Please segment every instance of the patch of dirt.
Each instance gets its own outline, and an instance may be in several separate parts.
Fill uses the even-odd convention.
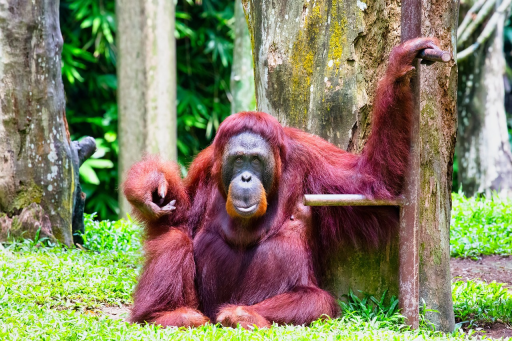
[[[496,323],[492,324],[484,325],[472,335],[479,337],[478,339],[485,337],[495,339],[501,339],[512,338],[512,328],[502,323]]]
[[[483,256],[478,260],[456,258],[452,258],[450,262],[452,278],[458,277],[464,281],[469,280],[481,279],[486,282],[496,281],[498,283],[505,283],[508,289],[512,289],[512,257],[506,256],[498,256],[495,255],[491,256]]]
[[[451,270],[451,274],[453,279],[457,278],[465,281],[478,279],[487,282],[495,281],[498,283],[504,283],[509,290],[512,290],[512,257],[506,256],[482,256],[480,260],[452,258],[450,262]],[[512,327],[502,323],[498,323],[480,325],[474,336],[486,337],[494,339],[507,338],[512,338]]]
[[[100,308],[101,312],[105,315],[106,315],[112,319],[117,320],[121,320],[125,321],[128,319],[130,311],[130,306],[105,306]]]

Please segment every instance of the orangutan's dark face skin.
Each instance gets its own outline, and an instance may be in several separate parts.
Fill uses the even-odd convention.
[[[265,213],[267,204],[266,197],[272,186],[274,179],[275,165],[275,159],[270,144],[260,136],[251,132],[245,132],[231,138],[225,148],[222,160],[222,183],[225,190],[228,195],[228,201],[226,208],[229,214],[234,218],[243,218],[247,219],[261,216]]]

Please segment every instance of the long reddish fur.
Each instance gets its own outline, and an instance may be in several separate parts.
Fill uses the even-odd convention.
[[[251,131],[264,137],[272,147],[276,162],[276,180],[268,194],[268,210],[266,215],[254,222],[255,230],[266,228],[263,239],[276,237],[275,250],[299,248],[303,240],[280,236],[282,225],[293,215],[298,200],[306,193],[361,194],[374,198],[391,199],[400,194],[409,157],[412,105],[412,95],[409,89],[409,80],[412,69],[395,48],[386,75],[379,84],[374,105],[372,131],[362,154],[357,155],[346,152],[318,137],[293,128],[282,127],[274,117],[262,112],[245,112],[230,116],[221,125],[212,145],[201,152],[191,165],[187,176],[182,183],[177,167],[156,158],[147,158],[133,167],[124,188],[127,198],[133,203],[145,196],[156,170],[162,172],[170,185],[167,201],[177,198],[176,212],[157,221],[146,218],[142,212],[135,210],[136,216],[145,223],[148,239],[145,244],[146,262],[136,291],[132,318],[134,322],[151,321],[165,325],[179,325],[185,317],[193,321],[188,325],[197,325],[208,321],[206,317],[199,318],[199,309],[212,319],[221,307],[224,314],[248,314],[265,326],[265,320],[280,323],[308,324],[322,314],[335,316],[340,312],[333,297],[317,287],[318,266],[308,261],[290,265],[293,272],[309,278],[308,283],[286,289],[269,287],[262,291],[254,287],[271,285],[269,279],[280,275],[271,271],[256,279],[247,273],[247,288],[239,288],[239,293],[250,292],[249,296],[239,298],[239,302],[248,302],[245,308],[226,306],[211,305],[211,311],[205,311],[202,306],[212,297],[198,297],[196,286],[209,286],[199,279],[193,280],[196,269],[193,256],[192,238],[204,228],[204,222],[216,219],[205,215],[209,208],[219,207],[218,219],[229,219],[220,210],[225,207],[226,197],[220,178],[222,154],[229,139],[242,132]],[[395,209],[344,207],[312,207],[312,228],[308,237],[309,251],[301,257],[306,259],[322,259],[320,252],[345,243],[367,247],[374,247],[389,239],[396,225],[397,213]],[[218,269],[220,276],[236,276],[236,272],[212,261],[209,266]],[[244,249],[242,235],[239,246],[213,245],[219,254],[229,254],[232,247]],[[224,319],[228,323],[233,319],[229,316]],[[273,291],[280,294],[268,297]],[[208,287],[201,291],[208,293]]]

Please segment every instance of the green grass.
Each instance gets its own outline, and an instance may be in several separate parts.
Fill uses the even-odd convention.
[[[450,247],[452,257],[477,257],[481,255],[491,255],[495,254],[512,255],[512,199],[502,199],[495,195],[490,198],[467,198],[459,194],[453,194],[452,218],[451,223],[450,238],[451,236]]]
[[[449,335],[433,332],[426,323],[417,331],[412,331],[403,324],[403,317],[397,313],[397,299],[390,298],[388,307],[382,297],[376,298],[369,296],[362,298],[349,294],[348,301],[342,304],[343,318],[316,322],[310,327],[282,326],[264,330],[247,331],[210,325],[194,329],[161,328],[151,325],[133,325],[109,318],[101,310],[107,306],[125,306],[131,303],[131,295],[141,263],[140,240],[140,230],[132,221],[95,222],[92,216],[86,216],[86,233],[84,237],[84,249],[68,249],[45,242],[49,247],[42,247],[39,242],[23,241],[0,246],[0,340],[159,340],[163,339],[192,340],[222,340],[226,339],[247,340],[432,340],[464,340],[470,336],[459,331]],[[512,204],[494,197],[488,201],[454,196],[452,224],[452,255],[477,257],[482,254],[510,254],[512,250],[511,232]],[[473,328],[487,322],[501,321],[512,324],[512,293],[497,283],[469,282],[453,282],[454,309],[457,321]]]
[[[0,326],[0,339],[7,340],[34,339],[43,340],[76,340],[80,339],[97,340],[232,340],[369,340],[464,340],[462,335],[457,336],[445,335],[422,331],[399,331],[383,328],[376,324],[360,322],[354,319],[342,319],[318,322],[310,327],[276,327],[264,330],[245,331],[240,329],[223,328],[211,325],[194,329],[182,329],[178,330],[173,328],[163,329],[150,325],[145,326],[131,325],[103,317],[89,316],[70,311],[46,311],[36,306],[29,306],[8,315],[5,320]],[[0,318],[5,317],[0,311]]]
[[[131,292],[136,280],[140,258],[138,251],[121,252],[114,250],[99,252],[75,249],[69,250],[60,246],[40,247],[26,240],[24,243],[14,243],[0,249],[0,340],[27,340],[36,338],[42,340],[75,340],[79,339],[102,340],[172,339],[193,340],[203,339],[214,340],[226,339],[255,340],[302,340],[319,339],[354,340],[406,340],[415,339],[442,340],[463,339],[463,334],[444,335],[425,329],[413,332],[403,325],[403,321],[393,307],[384,307],[381,300],[353,300],[346,304],[344,318],[317,322],[310,327],[275,327],[268,330],[245,331],[211,325],[193,330],[162,329],[151,325],[139,326],[108,318],[101,311],[102,307],[129,304]]]
[[[13,244],[9,247],[0,249],[0,296],[7,298],[7,302],[16,302],[16,304],[36,304],[47,309],[70,309],[84,311],[97,308],[103,305],[116,305],[129,304],[131,300],[131,292],[136,280],[138,263],[140,256],[136,253],[112,252],[87,252],[76,249],[68,249],[61,247],[48,248],[44,247],[37,248],[27,243]]]
[[[463,335],[454,336],[420,330],[416,331],[399,331],[386,328],[374,323],[360,322],[355,319],[341,319],[314,323],[312,327],[275,327],[268,329],[249,331],[239,329],[223,328],[212,325],[194,329],[177,329],[173,328],[163,329],[150,325],[143,326],[133,325],[103,317],[89,316],[70,311],[46,311],[36,306],[27,306],[6,316],[0,311],[0,318],[6,317],[5,321],[0,325],[0,339],[5,340],[30,340],[34,339],[43,340],[168,340],[315,340],[451,340],[465,340]]]
[[[465,282],[461,281],[457,281],[452,284],[452,293],[454,304],[454,310],[457,320],[467,322],[470,326],[474,324],[481,324],[487,322],[494,323],[492,322],[512,323],[512,292],[508,291],[503,285],[495,282],[487,283],[480,281],[471,281]]]

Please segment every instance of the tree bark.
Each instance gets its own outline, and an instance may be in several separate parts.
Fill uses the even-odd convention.
[[[257,0],[245,0],[244,5],[253,42],[258,109],[276,116],[283,124],[298,127],[322,137],[344,149],[355,152],[361,151],[370,131],[372,105],[377,83],[385,71],[391,48],[400,42],[400,1],[321,0],[304,2]],[[420,208],[421,226],[419,233],[420,255],[420,299],[425,299],[428,308],[437,309],[441,314],[428,317],[443,330],[452,330],[454,325],[451,297],[449,262],[449,237],[451,177],[456,125],[455,100],[457,67],[453,64],[424,68],[421,83],[421,186],[420,203],[427,203]],[[332,257],[323,286],[340,297],[350,289],[380,296],[387,288],[392,295],[398,295],[398,235],[395,240],[378,250],[368,253],[355,250],[342,250]],[[457,2],[423,2],[422,31],[424,35],[438,37],[443,50],[453,51],[458,6]]]
[[[505,110],[505,91],[504,87],[505,63],[503,48],[503,29],[506,16],[503,16],[499,21],[493,34],[477,52],[460,63],[458,98],[459,123],[457,144],[458,170],[458,180],[462,187],[463,192],[467,195],[483,194],[490,195],[493,190],[502,194],[512,196],[512,156],[507,127],[507,120]],[[475,39],[469,39],[469,45]],[[475,32],[474,37],[478,36],[479,32]],[[501,3],[497,0],[496,7]]]
[[[119,177],[121,182],[128,169],[146,153],[159,155],[166,160],[177,160],[176,85],[176,64],[174,28],[174,2],[163,0],[117,0],[116,5],[119,58],[118,70],[119,150]],[[131,209],[123,195],[119,193],[120,216],[124,216]]]
[[[298,127],[317,134],[345,149],[360,151],[367,136],[372,100],[378,79],[384,74],[385,62],[392,46],[400,42],[400,9],[398,1],[383,2],[339,1],[294,2],[286,1],[274,6],[264,0],[244,2],[254,46],[256,92],[258,109],[273,114],[284,124]]]
[[[61,57],[62,39],[59,23],[59,1],[23,0],[0,0],[0,7],[0,169],[0,241],[12,237],[22,237],[35,238],[37,234],[58,240],[67,245],[73,245],[72,224],[76,195],[78,188],[78,168],[74,167],[73,158],[74,151],[70,141],[65,116],[65,101],[63,85],[61,79]]]
[[[255,110],[256,105],[252,51],[251,40],[245,17],[241,0],[235,0],[235,37],[233,53],[233,59],[231,79],[231,115],[238,112]]]

